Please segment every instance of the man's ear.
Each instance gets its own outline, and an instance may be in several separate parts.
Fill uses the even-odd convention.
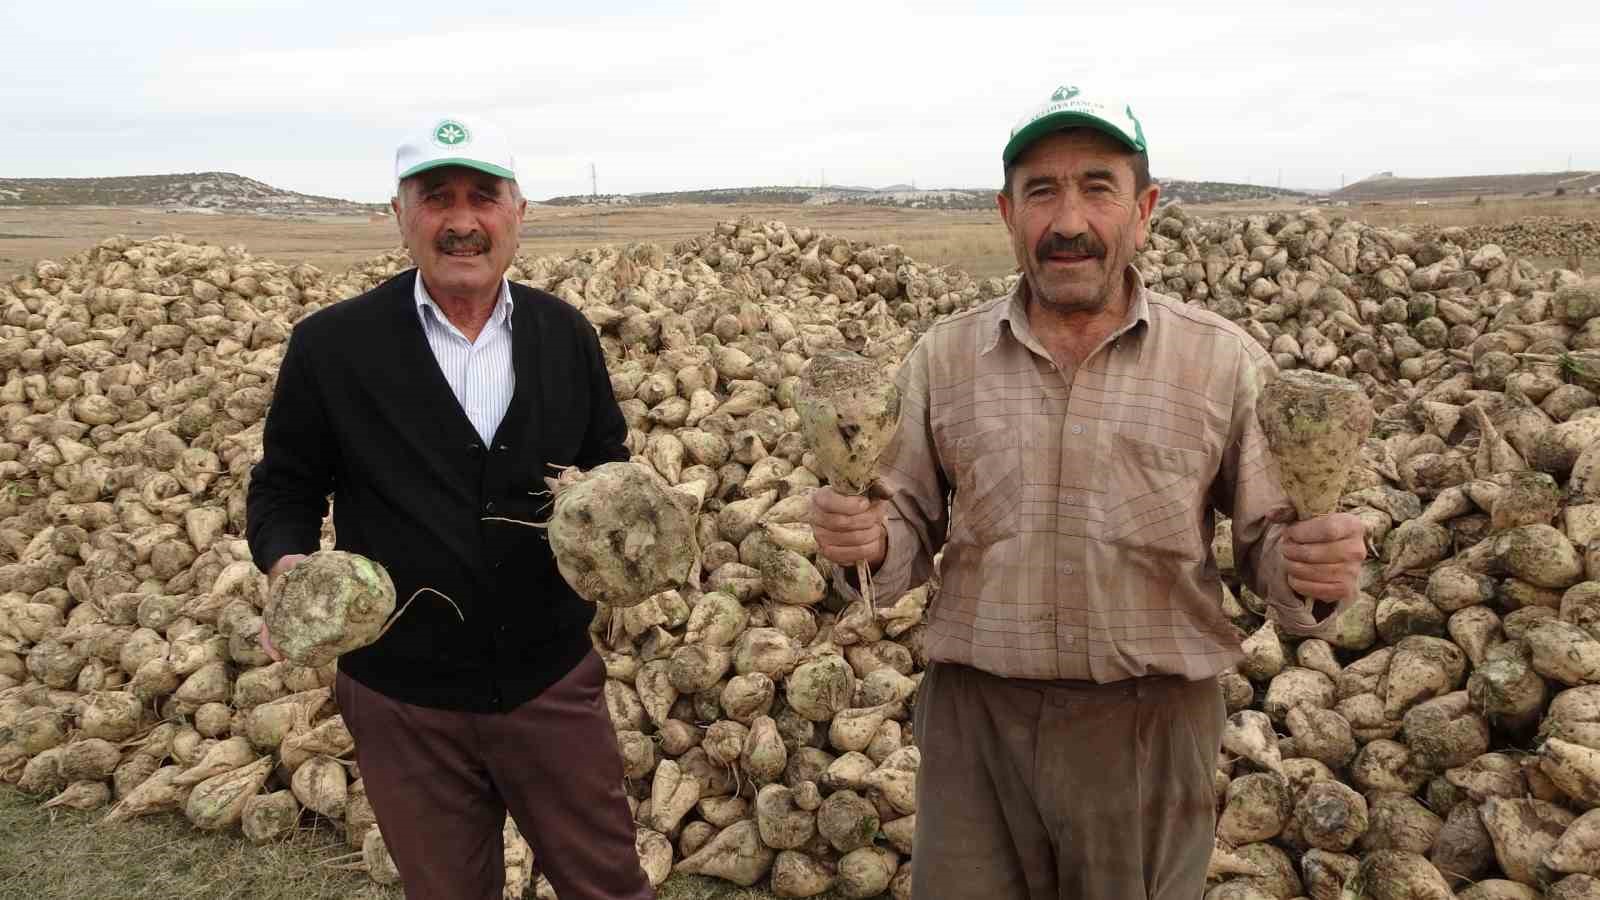
[[[1136,235],[1136,249],[1143,249],[1148,242],[1150,222],[1160,195],[1160,186],[1152,182],[1136,200],[1136,206],[1139,216],[1139,228]]]
[[[405,230],[403,219],[402,207],[399,196],[396,195],[391,198],[390,204],[403,247],[405,240]]]

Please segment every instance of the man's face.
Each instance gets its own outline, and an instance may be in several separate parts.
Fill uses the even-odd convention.
[[[1046,308],[1059,312],[1098,312],[1116,297],[1127,265],[1146,241],[1148,224],[1159,191],[1153,184],[1136,193],[1131,153],[1111,138],[1093,129],[1079,128],[1046,136],[1029,147],[1017,162],[1007,189],[997,199],[1011,237],[1014,252],[1034,297]]]
[[[401,194],[393,204],[401,235],[431,293],[479,297],[494,295],[515,254],[526,202],[515,194],[511,181],[465,167],[445,166],[412,176],[400,184]]]

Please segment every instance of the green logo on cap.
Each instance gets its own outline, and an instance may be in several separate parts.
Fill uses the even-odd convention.
[[[1059,102],[1069,100],[1079,94],[1079,89],[1075,86],[1061,86],[1051,95],[1051,102]]]
[[[445,120],[436,127],[433,136],[437,143],[447,146],[453,146],[463,143],[468,140],[469,135],[464,126],[453,120]]]
[[[1142,148],[1146,145],[1146,140],[1142,130],[1142,125],[1131,109],[1131,104],[1125,107],[1125,114],[1133,123],[1135,130],[1135,142]]]

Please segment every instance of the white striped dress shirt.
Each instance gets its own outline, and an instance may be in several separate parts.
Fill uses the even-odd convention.
[[[490,443],[511,401],[515,384],[512,337],[512,304],[508,283],[503,279],[499,299],[491,316],[474,341],[470,341],[448,318],[428,293],[419,272],[414,291],[419,317],[435,359],[462,409],[486,445]]]

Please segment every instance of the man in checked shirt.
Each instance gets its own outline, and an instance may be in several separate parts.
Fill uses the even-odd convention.
[[[1216,676],[1241,660],[1240,644],[1221,608],[1221,584],[1210,551],[1213,508],[1231,516],[1236,563],[1241,576],[1268,604],[1280,630],[1294,635],[1321,635],[1355,596],[1365,542],[1360,520],[1342,512],[1299,523],[1265,465],[1265,442],[1255,418],[1256,387],[1271,358],[1244,331],[1218,315],[1146,289],[1130,260],[1144,244],[1159,190],[1149,179],[1144,133],[1130,106],[1063,87],[1018,124],[1003,152],[1005,184],[997,199],[1023,276],[1012,294],[945,320],[927,332],[898,372],[903,420],[882,468],[887,501],[816,492],[811,516],[821,552],[845,570],[867,560],[881,605],[928,578],[941,548],[940,586],[927,611],[929,666],[916,697],[915,738],[922,751],[912,892],[918,898],[1194,899],[1202,895],[1215,824],[1213,774],[1226,713]]]

